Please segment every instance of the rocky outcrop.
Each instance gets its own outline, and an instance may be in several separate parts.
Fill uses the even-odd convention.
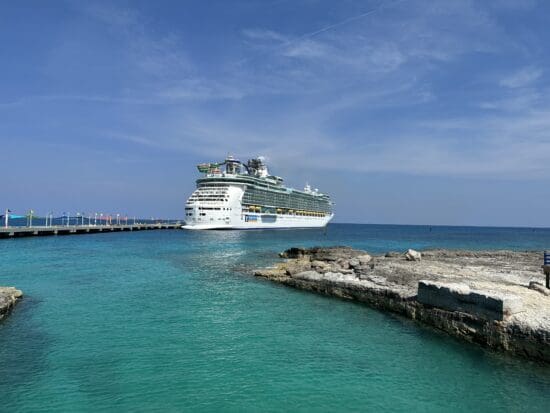
[[[7,316],[17,302],[23,295],[21,291],[16,289],[13,287],[0,287],[0,320]]]
[[[293,287],[333,296],[360,301],[380,309],[398,313],[466,340],[478,343],[488,347],[539,360],[550,362],[550,297],[537,281],[543,278],[540,268],[540,254],[528,252],[495,251],[489,252],[436,250],[419,253],[411,249],[405,253],[389,253],[382,256],[371,256],[365,252],[347,247],[317,248],[292,248],[280,254],[287,260],[271,268],[257,270],[256,275]]]

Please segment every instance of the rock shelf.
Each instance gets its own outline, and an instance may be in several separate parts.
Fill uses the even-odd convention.
[[[0,287],[0,320],[7,316],[17,302],[23,295],[21,291],[13,287]]]
[[[539,252],[433,250],[421,252],[410,250],[404,253],[391,252],[380,256],[373,256],[364,251],[343,247],[317,247],[313,248],[292,248],[280,254],[286,260],[273,267],[256,270],[255,275],[293,287],[333,296],[364,302],[376,308],[397,313],[444,331],[454,336],[498,350],[540,361],[550,363],[550,291],[543,286],[544,278],[541,269],[541,256]]]

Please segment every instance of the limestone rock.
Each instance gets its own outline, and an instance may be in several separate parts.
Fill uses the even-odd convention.
[[[353,258],[348,261],[349,267],[354,268],[359,266],[360,265],[360,261],[356,258]]]
[[[523,307],[522,301],[519,297],[512,295],[486,291],[474,291],[464,284],[436,282],[421,280],[418,285],[418,294],[417,301],[422,304],[445,309],[451,311],[456,311],[468,313],[483,318],[502,321],[513,315],[522,311]]]
[[[331,267],[331,265],[323,261],[315,260],[311,262],[311,267],[316,271],[323,273],[330,271]]]
[[[548,289],[542,284],[536,281],[530,281],[529,284],[529,289],[531,289],[539,292],[547,296],[550,296],[550,289]]]
[[[372,275],[366,274],[359,274],[359,279],[363,280],[367,280],[372,282],[376,284],[387,286],[388,282],[386,278],[381,276]]]
[[[311,269],[311,262],[307,259],[303,257],[302,258],[290,261],[285,265],[286,273],[289,275],[293,275],[301,272],[306,271]]]
[[[407,261],[419,261],[421,260],[422,254],[419,252],[412,249],[409,249],[405,254],[405,259],[406,257]]]
[[[309,270],[311,271],[306,271],[295,274],[294,274],[292,278],[297,279],[311,281],[319,281],[323,279],[323,274],[321,274],[315,271]]]
[[[364,267],[368,265],[372,261],[372,257],[368,254],[364,254],[353,258],[348,261],[349,267],[354,268]]]
[[[336,261],[336,262],[340,268],[344,269],[348,269],[350,268],[350,264],[348,259],[342,258],[341,258]]]
[[[364,266],[371,262],[373,258],[372,257],[372,256],[368,254],[364,254],[357,257],[357,258],[359,261],[360,265]]]
[[[22,291],[19,290],[13,287],[0,287],[0,319],[4,318],[12,309],[18,301],[23,295]]]
[[[288,277],[286,270],[278,268],[264,268],[262,269],[257,269],[254,273],[255,276],[262,277],[274,280],[280,280],[280,279]]]
[[[288,249],[278,255],[282,258],[289,258],[291,259],[300,258],[306,255],[306,249],[301,247],[293,247],[289,249]]]
[[[350,247],[344,246],[339,246],[335,247],[326,247],[298,248],[291,248],[279,254],[282,258],[294,258],[309,257],[311,261],[317,260],[322,261],[337,261],[343,259],[349,259],[358,255],[364,254],[364,252],[356,250]]]

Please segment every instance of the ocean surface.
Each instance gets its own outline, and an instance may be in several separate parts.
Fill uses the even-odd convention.
[[[61,411],[223,411],[246,412],[293,411],[500,411],[548,411],[550,404],[550,367],[501,355],[460,341],[397,316],[383,313],[359,304],[287,288],[252,276],[252,268],[276,263],[278,252],[292,246],[349,245],[376,253],[391,250],[443,248],[537,250],[550,248],[550,229],[530,229],[355,225],[334,224],[323,230],[193,232],[173,230],[0,240],[0,285],[14,285],[26,294],[9,318],[0,323],[0,412]]]

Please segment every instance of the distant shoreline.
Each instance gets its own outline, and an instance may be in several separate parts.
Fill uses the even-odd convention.
[[[386,227],[390,226],[397,227],[422,227],[445,228],[466,228],[489,229],[535,229],[550,230],[550,226],[545,227],[543,226],[504,226],[482,225],[458,225],[436,224],[401,224],[381,223],[383,224],[375,223],[364,223],[336,222],[332,222],[327,225],[350,225],[373,226],[382,226]]]

